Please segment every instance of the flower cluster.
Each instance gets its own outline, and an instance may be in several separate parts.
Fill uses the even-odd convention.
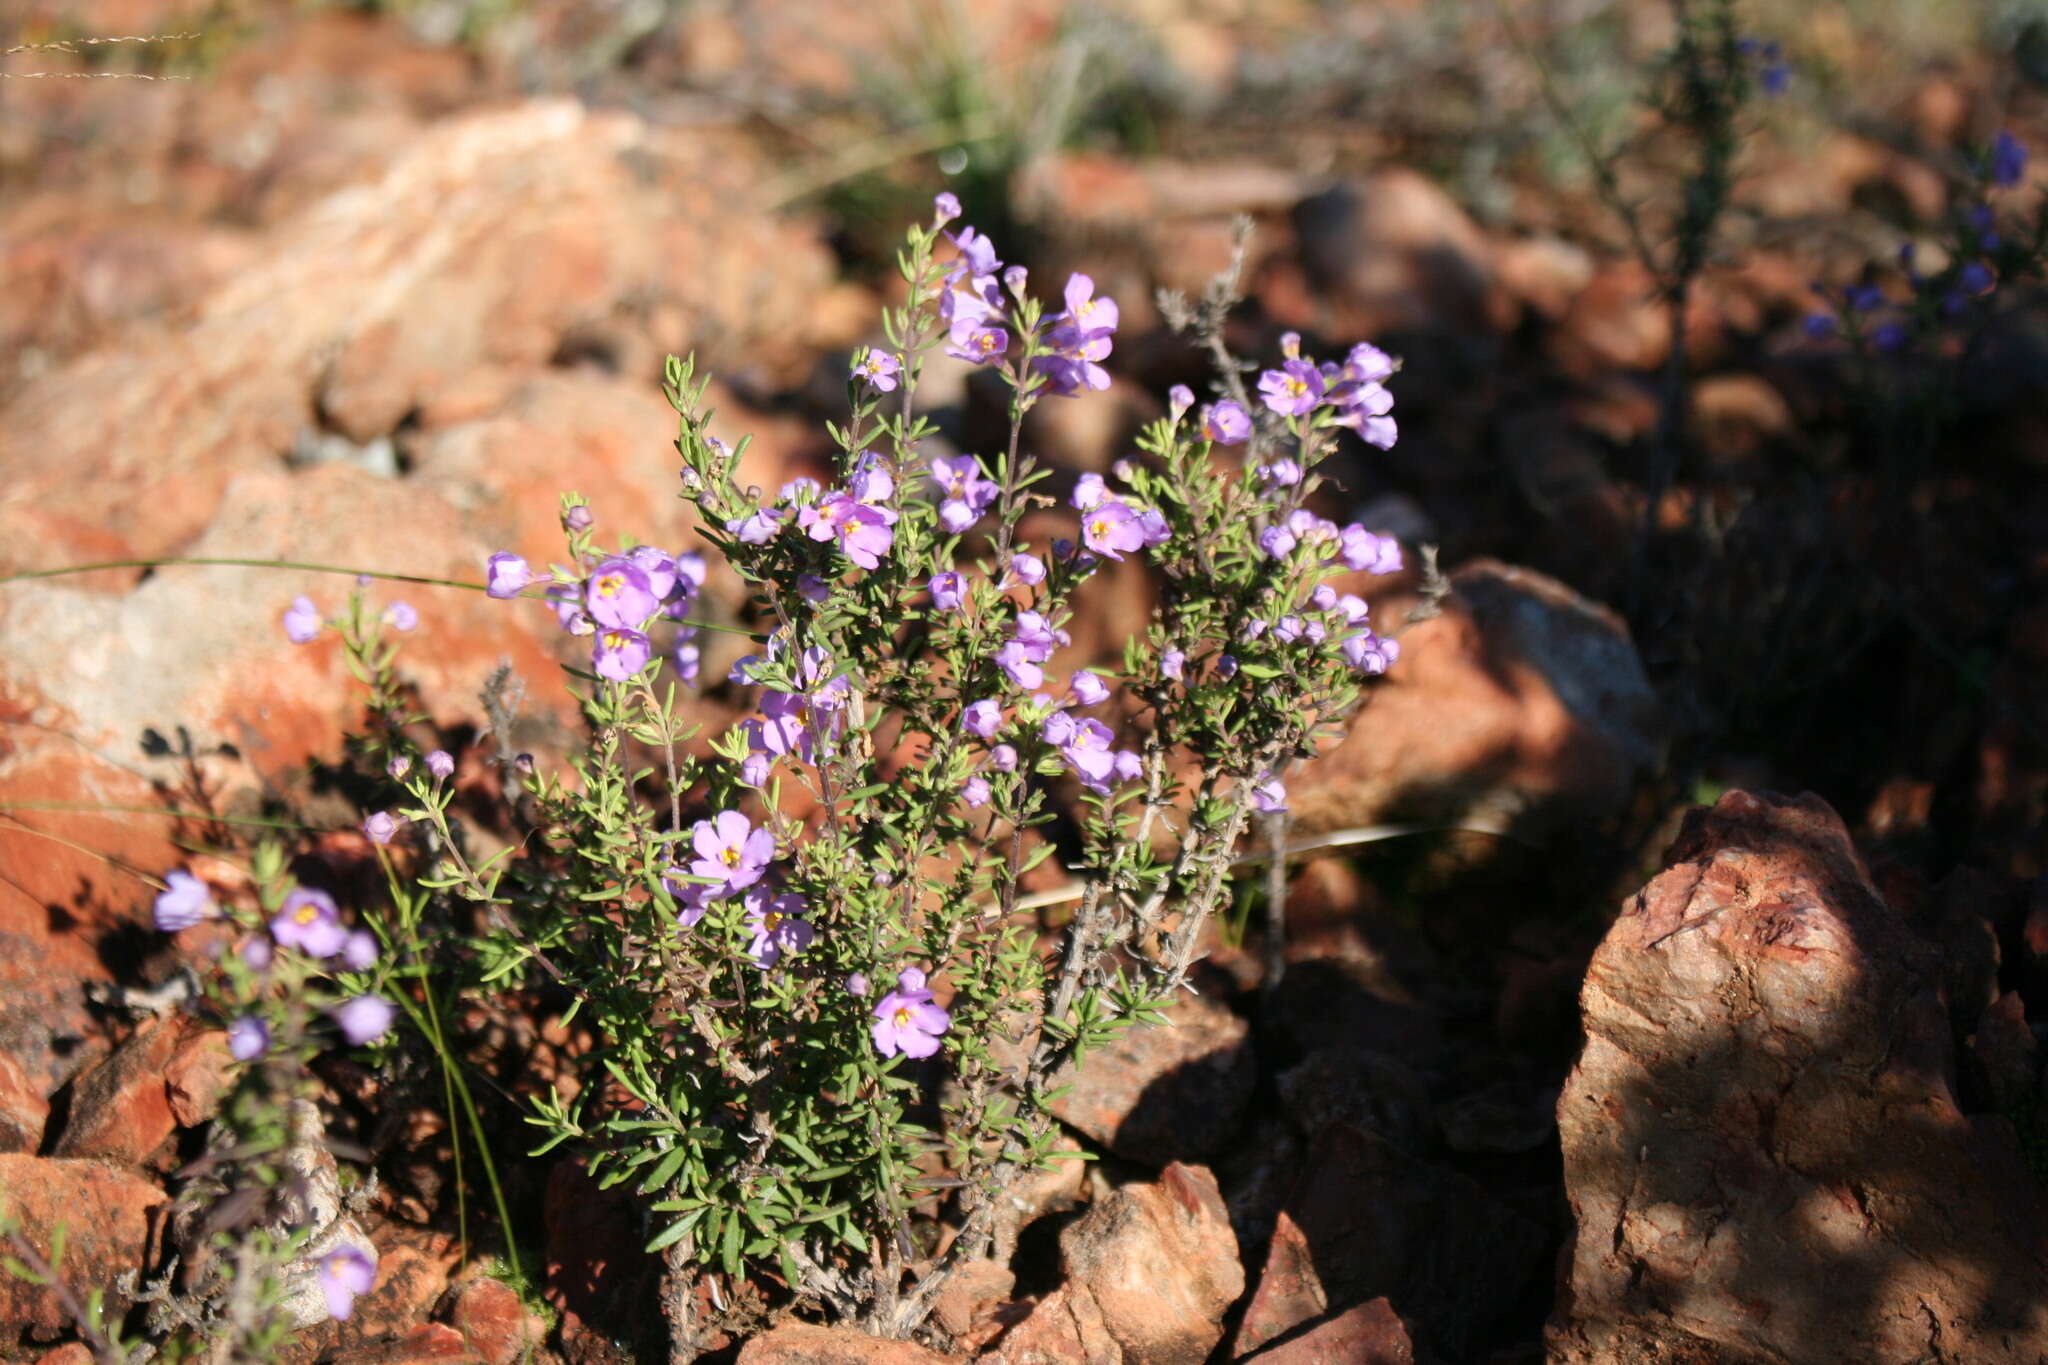
[[[1282,337],[1283,366],[1263,372],[1258,383],[1262,399],[1268,410],[1288,420],[1302,419],[1320,413],[1326,425],[1350,428],[1369,444],[1388,450],[1395,444],[1398,433],[1392,410],[1394,399],[1385,384],[1397,368],[1389,355],[1367,342],[1354,346],[1341,364],[1327,361],[1319,366],[1301,357],[1299,335],[1291,332]],[[1231,429],[1235,430],[1242,412],[1228,415]]]
[[[639,676],[655,654],[652,630],[657,622],[675,622],[671,659],[684,682],[696,680],[700,655],[688,613],[706,579],[707,563],[700,552],[671,553],[645,544],[617,554],[601,554],[592,548],[587,537],[593,521],[587,505],[577,501],[565,505],[564,522],[572,537],[572,552],[582,570],[555,565],[552,574],[537,573],[523,557],[503,550],[489,556],[486,569],[487,594],[502,599],[519,596],[534,583],[548,583],[543,595],[554,608],[559,626],[568,633],[592,638],[591,670],[598,678],[621,682]]]

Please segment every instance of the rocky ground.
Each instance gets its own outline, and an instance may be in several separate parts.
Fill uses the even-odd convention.
[[[941,184],[930,127],[876,108],[985,120],[1000,132],[957,183],[1036,277],[1084,267],[1125,309],[1110,394],[1043,414],[1028,440],[1065,477],[1104,469],[1203,358],[1163,325],[1154,291],[1196,291],[1229,260],[1234,217],[1256,223],[1233,347],[1269,360],[1287,329],[1325,350],[1368,337],[1402,356],[1397,449],[1349,451],[1340,510],[1442,550],[1453,590],[1345,737],[1294,781],[1297,836],[1412,821],[1430,833],[1330,851],[1293,872],[1284,945],[1219,932],[1203,994],[1089,1063],[1061,1118],[1099,1160],[1019,1188],[1001,1253],[951,1283],[925,1343],[888,1343],[790,1321],[720,1347],[743,1362],[1268,1362],[2033,1362],[2048,1356],[2039,1002],[2048,996],[2047,508],[2037,396],[2048,375],[2041,299],[2016,284],[1973,346],[1935,460],[1888,484],[1874,467],[1858,376],[1800,331],[1814,279],[1851,280],[1950,209],[1962,147],[2005,125],[2048,152],[2048,106],[1999,53],[1958,49],[1907,66],[1882,31],[1788,33],[1816,74],[1755,138],[1730,218],[1681,329],[1690,398],[1677,481],[1653,501],[1649,468],[1671,338],[1651,281],[1583,180],[1540,178],[1521,157],[1474,189],[1471,128],[1541,113],[1529,76],[1492,73],[1502,33],[1439,34],[1426,6],[1337,18],[1300,6],[1118,4],[1130,77],[1051,138],[1021,112],[1097,22],[1052,0],[1014,0],[938,26],[860,20],[833,3],[368,7],[33,0],[0,42],[198,30],[176,51],[7,56],[0,88],[0,573],[169,555],[272,558],[471,578],[494,548],[549,558],[563,488],[644,540],[687,545],[660,358],[694,349],[758,485],[820,470],[846,350],[873,337],[890,236]],[[301,856],[339,882],[368,861],[353,807],[318,779],[356,703],[337,647],[285,647],[276,621],[292,595],[342,581],[286,571],[179,567],[0,583],[0,1196],[33,1234],[68,1223],[72,1272],[99,1285],[162,1263],[169,1177],[201,1143],[227,1064],[220,1035],[136,1000],[183,965],[149,925],[147,876],[233,835],[228,818],[284,815],[311,828]],[[328,1117],[375,1169],[379,1282],[352,1320],[307,1332],[293,1358],[367,1364],[658,1359],[662,1339],[638,1214],[563,1159],[508,1159],[516,1240],[546,1289],[532,1306],[487,1272],[508,1231],[461,1226],[439,1097],[335,1061]],[[481,680],[504,660],[529,683],[517,747],[559,754],[577,734],[549,636],[499,604],[423,587],[405,664],[434,727],[458,742],[478,733]],[[473,1009],[461,1037],[505,1127],[584,1039],[542,997]],[[0,1275],[0,1358],[85,1365],[56,1295]],[[933,377],[945,442],[984,448],[996,410],[967,374]],[[1481,110],[1398,99],[1394,51],[1421,85],[1469,67]],[[1061,663],[1100,659],[1148,609],[1137,581]],[[1622,52],[1665,42],[1652,6],[1617,7]],[[970,100],[926,66],[994,73]],[[1398,620],[1414,580],[1384,588],[1375,614]],[[1653,146],[1624,188],[1658,193]],[[190,79],[57,79],[98,70]]]

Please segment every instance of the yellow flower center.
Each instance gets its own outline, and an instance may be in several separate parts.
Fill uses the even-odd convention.
[[[1090,523],[1090,533],[1099,537],[1108,534],[1109,526],[1105,519],[1097,518]]]
[[[612,649],[622,649],[627,642],[623,634],[616,630],[606,631],[603,638],[605,645]]]
[[[1304,396],[1308,390],[1305,382],[1297,378],[1291,378],[1286,381],[1287,392],[1292,396],[1297,397]]]
[[[608,598],[615,596],[622,590],[624,583],[622,575],[614,573],[600,576],[595,583],[599,596]]]
[[[318,917],[318,911],[313,905],[303,905],[294,913],[293,920],[301,925],[311,925]]]
[[[721,850],[719,855],[725,866],[730,867],[738,866],[741,855],[739,848],[729,846]]]
[[[908,1008],[899,1006],[894,1012],[893,1021],[899,1027],[907,1027],[910,1023],[910,1013]]]
[[[779,912],[767,911],[762,915],[762,932],[771,934],[776,931],[783,917]]]

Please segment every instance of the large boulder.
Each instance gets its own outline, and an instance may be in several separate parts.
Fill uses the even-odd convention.
[[[1731,793],[1689,816],[1659,876],[1628,902],[1592,961],[1582,995],[1586,1044],[1559,1103],[1566,1187],[1575,1228],[1550,1337],[1554,1365],[1619,1365],[1642,1360],[1773,1363],[2036,1362],[2048,1356],[2048,1238],[2041,1195],[2007,1119],[1965,1115],[1955,1097],[1956,1058],[1943,995],[1941,955],[1879,897],[1840,820],[1821,800]]]

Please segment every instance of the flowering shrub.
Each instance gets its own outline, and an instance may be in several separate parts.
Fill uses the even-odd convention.
[[[737,481],[740,454],[714,436],[692,362],[668,362],[683,480],[711,549],[745,588],[759,646],[726,674],[757,714],[721,735],[698,737],[676,703],[705,662],[695,609],[710,568],[704,554],[598,542],[592,509],[564,496],[565,562],[543,569],[503,552],[486,566],[491,597],[533,600],[588,646],[587,666],[570,669],[595,739],[562,776],[508,766],[508,795],[532,832],[521,847],[475,863],[450,813],[449,756],[413,757],[379,625],[409,626],[412,614],[368,617],[358,595],[343,623],[376,720],[359,745],[408,796],[363,825],[376,846],[418,837],[432,853],[426,876],[391,887],[404,934],[431,897],[475,903],[474,981],[496,990],[536,981],[566,992],[596,1039],[572,1097],[557,1092],[533,1113],[544,1150],[575,1143],[603,1184],[632,1186],[652,1212],[649,1247],[667,1258],[672,1343],[685,1359],[712,1324],[698,1320],[698,1277],[782,1281],[796,1296],[895,1336],[915,1329],[952,1266],[986,1251],[1003,1182],[1056,1155],[1051,1106],[1069,1065],[1180,992],[1251,819],[1286,809],[1285,771],[1398,655],[1335,576],[1400,569],[1395,542],[1311,512],[1320,467],[1345,429],[1382,448],[1394,443],[1389,357],[1368,345],[1318,365],[1289,337],[1282,365],[1260,379],[1261,415],[1229,397],[1200,407],[1184,387],[1109,478],[1085,475],[1066,493],[1071,535],[1027,542],[1024,520],[1061,502],[1019,438],[1032,406],[1105,388],[1118,308],[1076,274],[1051,312],[943,195],[932,225],[911,230],[900,258],[906,301],[884,317],[887,344],[854,355],[833,483],[795,479],[770,497]],[[224,1010],[251,1065],[302,1048],[318,1018],[355,1043],[391,1024],[382,995],[329,1000],[310,987],[333,964],[366,971],[376,957],[317,891],[277,884],[266,966],[226,958]],[[914,400],[933,350],[997,371],[1010,392],[1010,441],[991,457],[926,452],[935,431]],[[1053,670],[1103,560],[1144,559],[1160,585],[1156,610],[1114,670]],[[1062,866],[1076,909],[1051,945],[1018,907],[1025,878],[1047,861]],[[936,1255],[912,1206],[942,1194],[958,1234]],[[337,1261],[321,1284],[339,1314],[363,1270]],[[323,629],[315,604],[297,602],[284,625],[301,642]],[[180,882],[166,898],[173,924],[193,893]]]

